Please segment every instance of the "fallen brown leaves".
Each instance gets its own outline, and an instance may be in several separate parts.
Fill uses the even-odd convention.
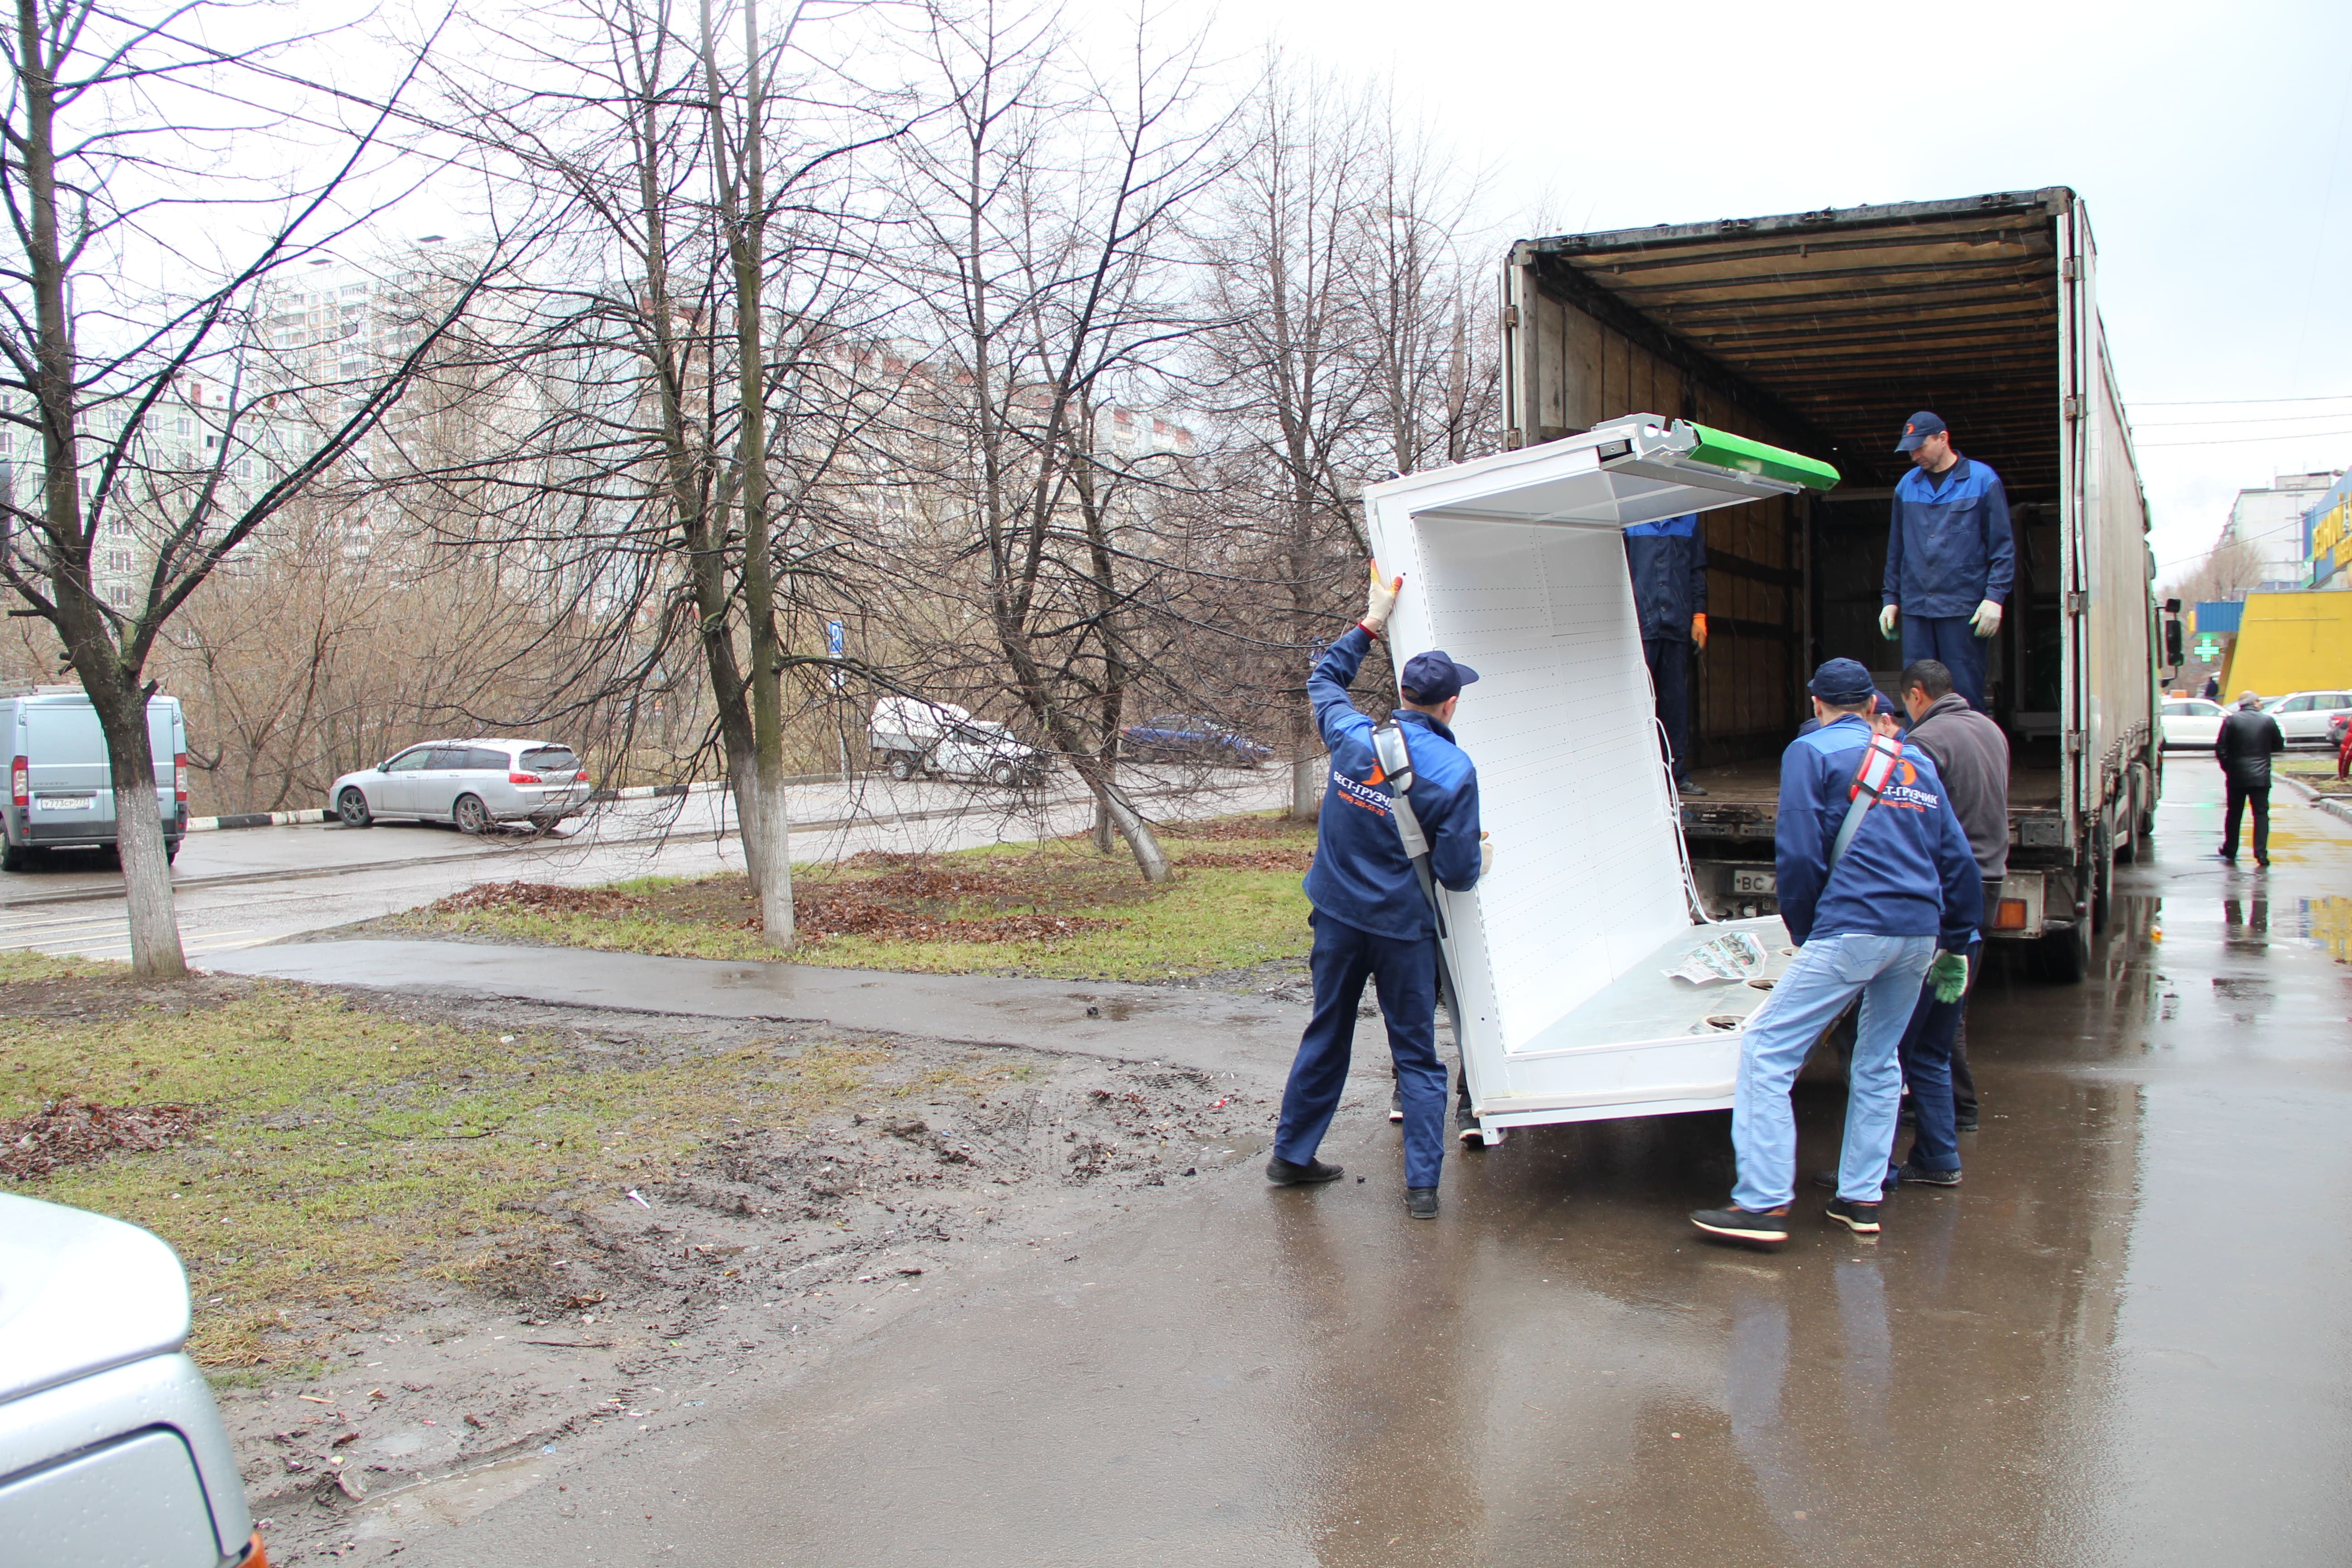
[[[794,913],[796,931],[810,941],[847,934],[888,941],[985,943],[1054,940],[1120,926],[1123,921],[1037,912],[1013,913],[982,919],[942,918],[895,907],[870,891],[873,882],[829,888],[797,898]]]
[[[67,1095],[28,1116],[0,1121],[0,1175],[16,1181],[47,1175],[60,1167],[90,1162],[116,1150],[157,1151],[185,1136],[202,1118],[202,1112],[185,1105],[171,1104],[113,1107]]]
[[[1278,871],[1292,870],[1303,872],[1310,866],[1313,857],[1312,847],[1303,846],[1271,847],[1258,850],[1182,852],[1177,863],[1187,869],[1226,869]]]
[[[430,906],[432,911],[445,913],[499,910],[533,913],[611,914],[642,910],[649,902],[643,897],[598,889],[583,889],[515,881],[482,884],[439,900]]]

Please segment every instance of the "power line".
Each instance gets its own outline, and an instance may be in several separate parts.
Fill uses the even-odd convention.
[[[2257,424],[2340,418],[2346,411],[2332,410],[2309,416],[2271,416],[2250,418],[2231,418],[2202,420],[2133,422],[2134,429],[2148,429]]]
[[[2301,439],[2316,440],[2352,437],[2352,428],[2336,430],[2298,433],[2276,436],[2228,437],[2207,440],[2178,441],[2136,443],[2137,450],[2147,450],[2220,445],[2252,444]]]
[[[2324,402],[2352,402],[2352,394],[2304,397],[2213,399],[2174,401],[2134,400],[2132,405],[2139,407],[2182,407]]]

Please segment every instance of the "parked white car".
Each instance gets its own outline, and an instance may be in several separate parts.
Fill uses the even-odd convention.
[[[978,720],[958,705],[891,696],[877,700],[869,726],[868,747],[880,755],[892,779],[906,780],[916,775],[988,781],[1005,787],[1031,787],[1042,779],[1051,763],[1047,754],[1021,742],[1002,723]]]
[[[2197,747],[2210,749],[2217,740],[2220,725],[2228,711],[2215,701],[2200,699],[2168,699],[2163,702],[2161,717],[2162,742],[2165,748]]]
[[[591,794],[589,775],[570,746],[543,741],[479,738],[428,742],[400,752],[376,767],[346,773],[334,781],[329,792],[330,810],[348,827],[365,827],[381,818],[394,817],[453,823],[467,834],[483,833],[500,822],[527,821],[542,831],[585,805]]]
[[[2331,723],[2336,715],[2352,712],[2352,692],[2337,689],[2302,691],[2286,695],[2265,704],[2264,710],[2275,720],[2288,746],[2329,746]]]
[[[183,1350],[191,1321],[184,1268],[169,1246],[143,1229],[75,1208],[0,1194],[0,1551],[9,1563],[184,1565],[187,1568],[268,1568],[228,1438],[205,1376]]]

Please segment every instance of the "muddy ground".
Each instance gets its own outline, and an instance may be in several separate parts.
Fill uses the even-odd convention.
[[[794,1128],[735,1125],[669,1181],[551,1194],[540,1210],[565,1240],[511,1251],[478,1289],[419,1287],[404,1303],[295,1321],[324,1350],[320,1376],[225,1385],[220,1395],[255,1509],[279,1564],[397,1553],[404,1529],[461,1519],[498,1500],[508,1470],[683,1417],[719,1387],[791,1377],[957,1276],[1049,1252],[1076,1267],[1090,1225],[1256,1163],[1270,1140],[1280,1081],[1216,1080],[1200,1071],[880,1036],[872,1100]],[[580,1047],[698,1052],[792,1039],[775,1025],[352,993],[355,1004],[463,1027],[527,1031]],[[1297,962],[1194,982],[1227,989],[1286,989],[1305,980]]]

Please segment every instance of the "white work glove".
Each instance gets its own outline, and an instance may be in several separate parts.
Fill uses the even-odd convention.
[[[1399,575],[1391,582],[1384,581],[1375,561],[1369,565],[1369,589],[1367,608],[1360,623],[1368,632],[1376,637],[1381,634],[1392,612],[1401,591],[1402,576]]]
[[[1890,641],[1895,638],[1898,612],[1896,605],[1889,605],[1883,607],[1878,617],[1878,623],[1883,637]]]
[[[1998,633],[2003,616],[2003,605],[1988,599],[1981,602],[1971,617],[1971,626],[1975,636],[1980,638],[1990,638]]]
[[[1479,848],[1480,856],[1480,875],[1482,879],[1490,874],[1494,864],[1494,850],[1487,834],[1482,832]]]

